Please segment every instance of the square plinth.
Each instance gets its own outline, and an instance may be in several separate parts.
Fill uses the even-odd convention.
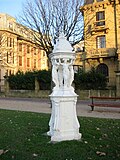
[[[50,128],[50,130],[47,134],[51,136],[51,141],[59,141],[72,140],[76,140],[81,139],[81,133],[79,133],[80,124],[79,123],[77,118],[76,109],[77,96],[76,95],[72,96],[53,96],[52,94],[51,98],[52,106],[52,112],[49,124]]]

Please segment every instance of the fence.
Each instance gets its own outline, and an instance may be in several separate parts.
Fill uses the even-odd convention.
[[[22,97],[37,98],[49,98],[49,96],[51,93],[51,91],[49,90],[40,90],[37,92],[33,90],[9,90],[9,92],[5,92],[4,96],[5,94],[5,96],[16,97]],[[77,93],[78,97],[78,99],[82,100],[83,99],[89,99],[90,96],[102,96],[115,97],[116,95],[116,94],[115,90],[76,90],[75,92]]]
[[[4,91],[1,90],[0,95],[3,96],[18,97],[28,97],[32,98],[30,97],[37,98],[49,98],[49,96],[51,93],[51,91],[49,90],[40,90],[37,82],[36,80],[35,90],[10,90],[9,88],[9,84],[7,80],[5,82]],[[75,92],[77,93],[78,97],[78,99],[82,100],[83,99],[89,99],[90,96],[103,96],[112,97],[116,97],[116,90],[112,90],[110,89],[108,90],[76,90]],[[3,89],[3,86],[2,87]]]
[[[4,79],[0,79],[0,92],[4,92],[5,88],[4,81],[5,83]]]

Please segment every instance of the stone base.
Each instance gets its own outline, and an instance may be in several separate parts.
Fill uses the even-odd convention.
[[[59,133],[55,132],[56,133],[52,136],[51,137],[51,141],[56,142],[65,141],[69,140],[67,141],[72,140],[80,140],[82,135],[80,134],[82,133],[72,133],[75,131],[69,131],[65,133],[63,133],[57,132]]]
[[[81,139],[81,133],[79,133],[79,130],[80,126],[77,118],[76,109],[77,96],[76,94],[72,95],[68,95],[68,92],[67,95],[62,96],[54,95],[49,96],[51,97],[52,107],[52,112],[50,122],[49,121],[50,130],[47,134],[51,136],[51,141],[60,141],[73,140],[77,140]]]

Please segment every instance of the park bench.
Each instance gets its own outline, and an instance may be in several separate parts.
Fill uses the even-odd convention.
[[[120,108],[120,97],[102,97],[93,96],[89,97],[91,98],[91,103],[87,105],[91,107],[92,111],[93,111],[95,106],[98,107],[111,107]]]

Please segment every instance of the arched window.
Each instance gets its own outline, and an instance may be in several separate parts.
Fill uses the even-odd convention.
[[[106,64],[102,63],[103,64],[99,64],[97,67],[97,71],[100,73],[101,73],[107,77],[109,76],[108,66]]]

